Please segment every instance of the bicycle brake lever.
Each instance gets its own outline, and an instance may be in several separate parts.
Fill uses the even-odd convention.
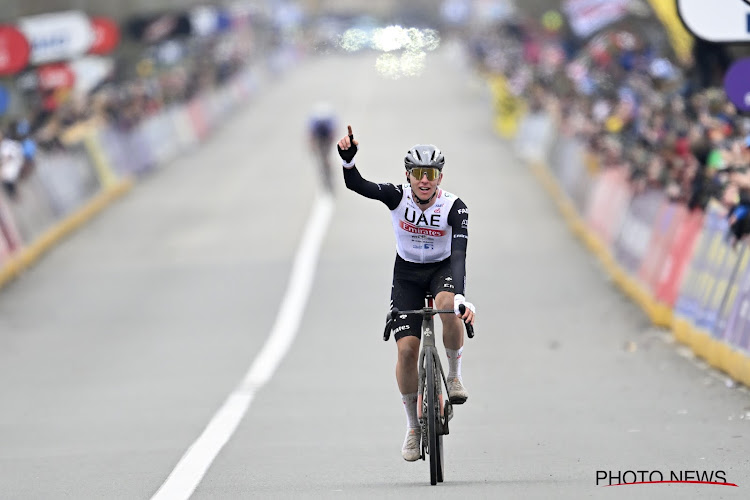
[[[467,335],[470,339],[474,337],[474,332],[473,325],[465,322],[464,323],[466,329]],[[466,309],[465,305],[463,304],[459,304],[459,311],[462,315],[465,313]]]
[[[383,336],[383,341],[389,341],[391,331],[390,327],[391,323],[395,320],[399,313],[398,309],[394,308],[387,313],[386,320],[386,324]]]

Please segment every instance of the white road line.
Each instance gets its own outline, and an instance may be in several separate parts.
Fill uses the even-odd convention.
[[[198,439],[190,446],[169,476],[152,498],[174,500],[187,499],[191,496],[218,454],[230,438],[247,411],[257,391],[268,382],[290,347],[296,335],[312,285],[319,253],[333,210],[333,198],[323,194],[317,198],[294,262],[289,283],[270,335],[240,384],[229,396],[211,420]]]

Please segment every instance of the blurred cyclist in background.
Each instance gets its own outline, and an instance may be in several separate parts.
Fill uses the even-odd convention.
[[[464,299],[465,265],[468,240],[468,209],[461,199],[439,187],[443,178],[444,155],[433,145],[417,145],[408,151],[404,159],[406,182],[398,185],[373,183],[364,179],[353,162],[359,146],[349,126],[348,134],[338,142],[338,151],[343,161],[345,183],[348,188],[368,198],[382,201],[390,210],[397,243],[397,251],[391,291],[391,308],[402,310],[422,309],[426,293],[433,295],[437,309],[452,309],[456,314],[441,314],[443,329],[443,340],[449,364],[447,383],[450,402],[462,405],[469,397],[461,378],[461,360],[464,342],[461,321],[474,325],[475,307]],[[407,418],[407,432],[402,448],[402,456],[407,462],[420,459],[420,425],[417,415],[418,363],[422,318],[415,315],[403,315],[393,322],[391,331],[396,341],[398,350],[396,376]],[[462,316],[458,307],[465,304],[465,312]]]
[[[336,126],[336,121],[332,106],[325,102],[319,102],[314,105],[309,122],[308,131],[310,146],[314,153],[321,177],[323,185],[327,192],[333,193],[333,186],[332,169],[330,161],[330,152],[335,141],[334,133]]]

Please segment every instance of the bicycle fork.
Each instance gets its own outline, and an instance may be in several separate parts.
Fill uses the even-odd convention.
[[[418,366],[418,399],[417,403],[418,419],[422,419],[424,410],[423,399],[426,383],[425,359],[427,350],[431,351],[435,366],[435,374],[441,374],[436,379],[436,386],[438,394],[439,406],[439,415],[445,418],[443,395],[441,379],[444,379],[440,359],[436,348],[435,339],[434,318],[431,316],[424,316],[422,326],[422,348],[420,352]],[[431,297],[428,301],[428,307],[434,307]]]
[[[423,365],[425,354],[423,351],[420,356],[419,365],[419,376],[418,395],[417,406],[418,418],[422,420],[423,412],[423,399],[426,374]],[[438,383],[438,397],[440,407],[439,414],[441,417],[445,417],[444,410],[444,403],[443,392],[438,382],[440,379],[435,382]],[[439,367],[440,360],[437,361]]]

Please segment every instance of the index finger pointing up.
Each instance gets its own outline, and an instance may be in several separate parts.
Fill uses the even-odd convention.
[[[351,125],[348,125],[348,135],[350,138],[351,139],[353,138],[353,134]]]

